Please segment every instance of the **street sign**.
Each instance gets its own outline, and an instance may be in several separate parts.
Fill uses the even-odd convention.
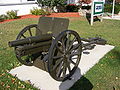
[[[94,11],[93,15],[98,15],[103,14],[104,4],[103,2],[94,2]]]
[[[100,0],[94,0],[92,1],[91,12],[91,25],[93,25],[93,17],[95,16],[99,16],[99,15],[103,16],[104,10],[104,2],[106,1]],[[102,19],[101,20],[102,22]]]

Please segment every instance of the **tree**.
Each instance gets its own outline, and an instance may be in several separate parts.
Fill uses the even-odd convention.
[[[65,7],[67,0],[37,0],[37,1],[39,5],[40,6],[44,7],[48,7],[52,9],[54,12],[54,9],[52,8],[57,7],[55,8]]]
[[[50,6],[50,0],[37,0],[37,1],[39,5],[40,6],[44,7],[45,6]]]

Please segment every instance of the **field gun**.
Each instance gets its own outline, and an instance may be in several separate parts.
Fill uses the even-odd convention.
[[[35,66],[39,68],[48,72],[52,78],[58,81],[64,81],[68,79],[73,75],[75,71],[78,67],[79,61],[80,63],[81,56],[83,49],[88,49],[92,48],[94,47],[90,45],[97,44],[105,45],[107,41],[103,39],[98,37],[96,38],[88,38],[90,39],[81,38],[77,32],[73,30],[68,30],[69,20],[69,19],[64,18],[46,17],[40,17],[39,20],[38,24],[35,24],[27,26],[21,30],[21,31],[18,35],[15,41],[11,41],[8,43],[10,47],[14,47],[15,49],[15,53],[18,60],[23,64],[29,66]],[[83,43],[86,42],[88,43]]]

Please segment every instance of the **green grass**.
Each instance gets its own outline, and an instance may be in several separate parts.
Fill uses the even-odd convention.
[[[79,33],[81,37],[93,37],[97,35],[99,35],[108,40],[108,43],[112,45],[117,46],[115,48],[102,58],[98,64],[97,64],[92,68],[79,80],[69,89],[72,90],[115,90],[120,90],[120,38],[120,21],[114,20],[103,20],[103,22],[95,22],[93,26],[90,26],[86,19],[82,17],[80,18],[69,18],[70,20],[70,24],[69,29],[74,30],[75,30]],[[24,82],[23,82],[12,76],[8,73],[8,71],[20,65],[15,56],[13,48],[10,48],[8,45],[8,41],[15,40],[15,39],[17,35],[23,28],[24,27],[31,24],[36,24],[38,20],[38,18],[34,18],[36,19],[28,19],[18,20],[10,22],[0,24],[0,90],[16,90],[22,89],[27,90],[36,90],[36,88],[32,88],[34,87],[30,85],[28,81]]]

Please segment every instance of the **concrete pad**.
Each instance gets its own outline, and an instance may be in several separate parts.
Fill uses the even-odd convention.
[[[101,58],[107,53],[114,48],[114,46],[108,45],[96,45],[94,49],[92,50],[87,50],[83,52],[79,66],[79,67],[76,71],[72,77],[72,79],[71,80],[67,80],[64,82],[60,82],[56,81],[53,79],[51,77],[47,72],[33,66],[27,66],[23,65],[15,68],[10,71],[9,73],[13,75],[14,76],[18,77],[20,80],[24,81],[29,80],[31,84],[41,90],[66,90],[70,88],[77,80],[79,80],[82,75],[83,75],[91,68],[97,63],[98,63]]]

